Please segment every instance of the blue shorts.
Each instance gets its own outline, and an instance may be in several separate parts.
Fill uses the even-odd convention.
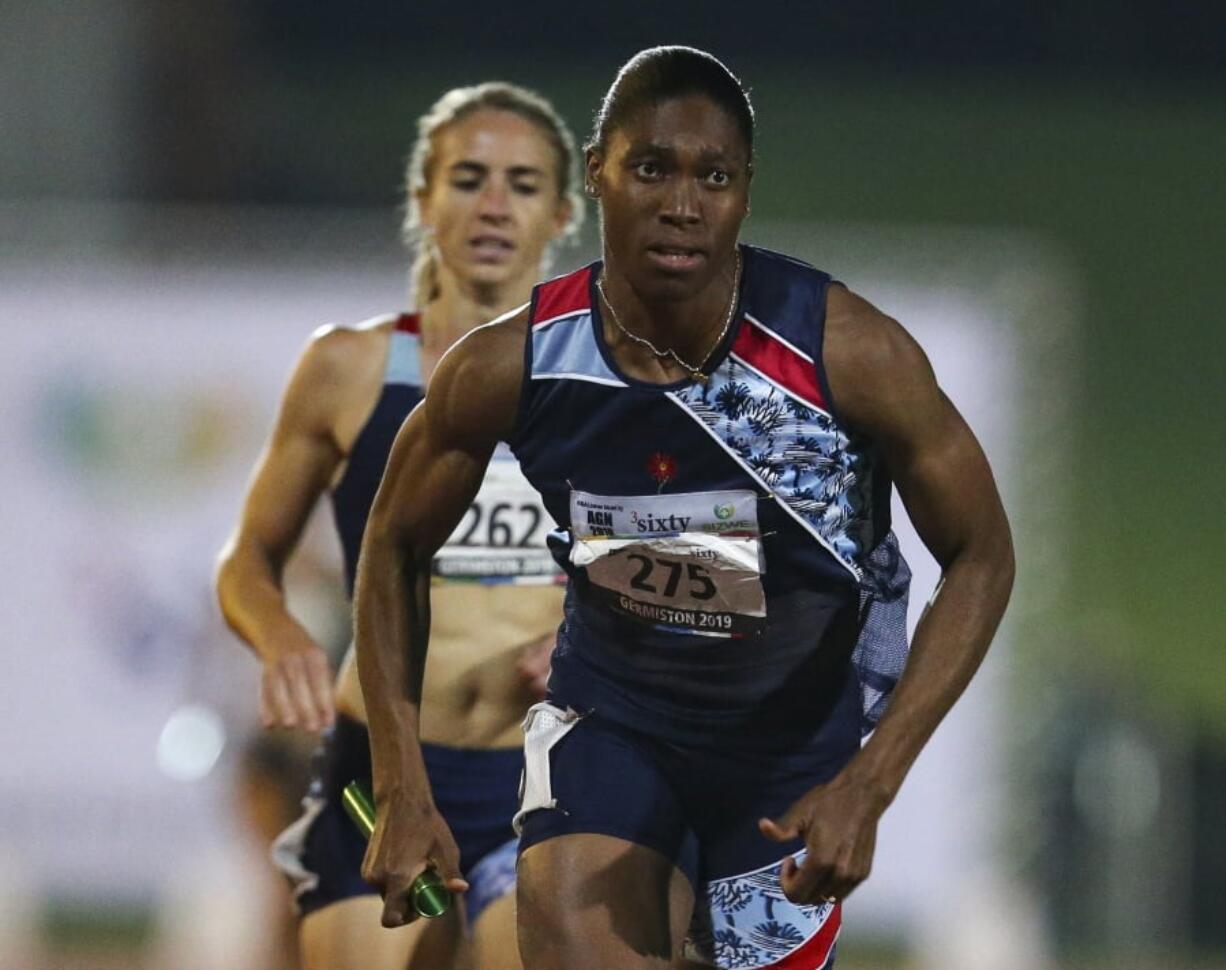
[[[461,749],[423,743],[422,750],[435,802],[461,849],[461,873],[471,886],[464,898],[469,925],[473,926],[487,905],[514,889],[517,840],[510,823],[518,803],[518,788],[523,765],[522,749]],[[367,843],[341,807],[340,793],[354,778],[371,785],[371,766],[368,731],[361,723],[341,715],[319,753],[315,775],[304,803],[304,815],[277,838],[272,851],[274,862],[291,880],[299,913],[303,916],[344,899],[373,894],[377,892],[359,874]]]
[[[594,833],[616,837],[659,851],[689,878],[695,889],[695,911],[686,943],[686,958],[720,968],[767,967],[812,970],[833,967],[834,947],[841,921],[841,905],[798,906],[785,899],[778,878],[785,854],[802,857],[803,843],[779,844],[762,837],[756,822],[762,817],[777,818],[809,789],[834,777],[859,748],[860,705],[858,690],[850,680],[846,700],[839,701],[818,738],[801,746],[769,752],[726,745],[698,746],[662,741],[595,712],[577,713],[557,697],[534,707],[528,716],[526,738],[527,759],[523,802],[516,820],[521,829],[521,850],[562,834]]]

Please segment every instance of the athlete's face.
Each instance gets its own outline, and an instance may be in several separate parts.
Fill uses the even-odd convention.
[[[600,197],[605,253],[610,262],[645,298],[682,299],[699,293],[725,269],[733,254],[740,227],[748,211],[751,168],[747,145],[732,115],[705,95],[686,95],[645,107],[608,135],[604,151],[590,150],[585,160],[587,181]]]
[[[559,191],[556,151],[540,127],[517,114],[491,109],[477,111],[435,133],[428,184],[418,198],[421,224],[432,234],[443,266],[462,280],[479,285],[499,285],[537,272],[546,244],[564,230],[571,214],[569,204]]]

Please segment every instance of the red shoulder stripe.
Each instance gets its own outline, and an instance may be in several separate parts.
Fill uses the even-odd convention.
[[[590,287],[591,271],[590,267],[585,267],[574,272],[539,285],[537,293],[533,326],[579,311],[590,309]]]
[[[396,320],[395,330],[417,335],[420,333],[420,315],[416,313],[401,313]]]
[[[770,379],[812,406],[828,411],[828,405],[820,388],[814,363],[799,354],[764,328],[754,325],[747,320],[742,323],[732,348],[733,352],[764,374]]]

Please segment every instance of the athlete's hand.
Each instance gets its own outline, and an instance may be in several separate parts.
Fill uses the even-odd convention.
[[[264,657],[260,694],[261,719],[265,727],[301,728],[311,732],[318,732],[333,725],[335,717],[333,694],[333,676],[326,652],[302,630],[286,633]]]
[[[551,632],[524,647],[517,663],[517,671],[526,689],[538,700],[546,696],[552,656],[556,641],[556,633]]]
[[[830,782],[816,787],[797,800],[779,820],[761,819],[758,824],[762,834],[773,841],[785,842],[800,838],[804,839],[807,855],[799,866],[791,855],[784,858],[780,878],[783,893],[794,903],[811,905],[844,899],[870,874],[878,822],[887,805],[876,792],[844,775],[839,775]]]
[[[418,918],[409,891],[414,881],[426,868],[433,866],[449,891],[460,894],[468,889],[468,883],[461,877],[459,866],[460,853],[450,830],[431,802],[405,798],[380,801],[377,807],[377,822],[362,864],[362,877],[379,890],[385,899],[381,925],[391,928],[402,926]]]

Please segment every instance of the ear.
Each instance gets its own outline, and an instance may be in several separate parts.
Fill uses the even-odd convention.
[[[584,181],[586,194],[590,197],[599,198],[603,168],[603,159],[596,148],[588,148],[585,153],[584,165],[585,173]]]

